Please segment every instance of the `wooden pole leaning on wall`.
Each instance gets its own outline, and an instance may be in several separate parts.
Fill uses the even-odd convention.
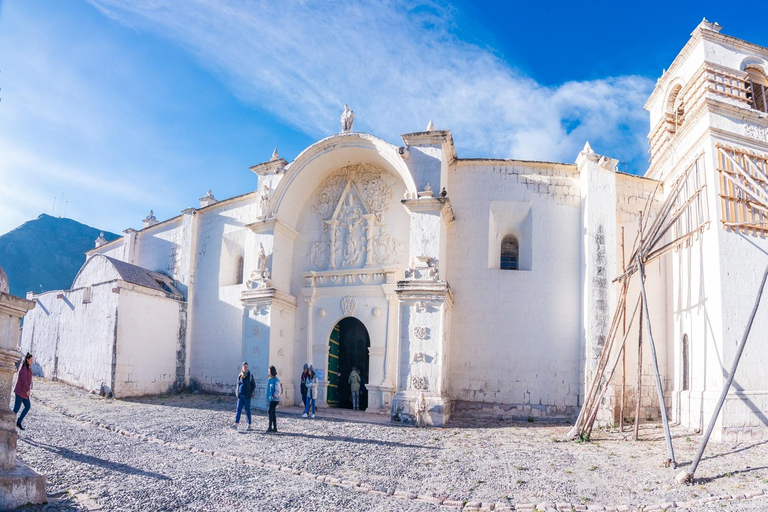
[[[732,384],[736,372],[754,321],[768,277],[768,266],[764,273],[760,287],[749,319],[742,339],[735,355],[730,372],[708,426],[697,452],[688,470],[683,471],[676,476],[676,480],[681,483],[692,484],[695,472],[703,454],[729,390]]]
[[[624,427],[624,420],[626,397],[626,350],[622,350],[622,380],[619,417],[619,431],[623,433]],[[622,227],[621,232],[622,269],[622,273],[626,272],[625,257],[625,246],[624,227]],[[624,303],[623,320],[623,327],[622,334],[626,337],[627,330],[626,317],[626,302]]]
[[[608,389],[608,385],[612,379],[619,361],[625,352],[625,345],[629,334],[625,332],[622,338],[621,344],[619,346],[619,352],[610,370],[596,402],[596,405],[592,410],[583,429],[584,433],[583,437],[587,439],[590,438],[593,426],[600,408],[599,405],[602,401],[604,396]],[[641,300],[641,296],[638,296],[638,300],[635,306],[629,323],[630,327],[634,322],[635,317],[640,308]]]
[[[584,427],[585,421],[594,406],[595,399],[599,392],[599,387],[607,362],[607,358],[612,346],[618,326],[618,316],[622,310],[622,305],[626,298],[626,294],[624,293],[619,296],[615,312],[609,330],[607,339],[604,343],[603,348],[592,378],[588,392],[573,428],[568,432],[568,437],[572,439],[577,437],[581,437],[584,432]]]
[[[643,322],[643,316],[642,313],[639,319],[638,342],[638,356],[637,379],[636,403],[634,429],[633,437],[635,441],[639,441],[639,428],[642,392],[642,344]],[[641,308],[644,308],[642,294],[640,298],[641,302]]]
[[[674,468],[677,467],[674,454],[665,403],[663,390],[658,366],[657,355],[653,335],[646,290],[645,285],[645,268],[638,254],[637,260],[640,276],[640,283],[643,299],[649,342],[651,349],[652,359],[655,376],[659,404],[668,452],[669,458],[666,463]]]

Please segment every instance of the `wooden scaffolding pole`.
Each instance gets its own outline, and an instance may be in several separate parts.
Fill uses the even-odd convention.
[[[634,440],[639,441],[639,427],[641,403],[642,391],[642,344],[643,322],[643,315],[641,315],[639,320],[638,351],[637,387],[636,396],[635,422],[634,425]],[[641,309],[643,306],[643,300],[641,294]]]
[[[619,431],[623,433],[624,425],[624,420],[626,396],[626,350],[622,350],[622,379],[619,420]],[[625,258],[625,248],[624,227],[622,227],[621,232],[622,269],[622,273],[626,271]],[[626,302],[624,303],[623,320],[623,329],[622,333],[625,337],[627,332],[626,317]]]
[[[655,375],[657,391],[667,447],[669,458],[666,462],[674,468],[677,467],[672,444],[668,420],[666,411],[664,395],[658,365],[656,350],[652,332],[652,328],[645,286],[645,269],[639,255],[637,260],[640,276],[640,282],[642,294],[644,301],[644,308],[648,333],[649,342],[651,349],[653,367]]]
[[[768,266],[764,273],[760,287],[749,319],[742,339],[736,352],[728,378],[721,393],[719,400],[713,413],[706,431],[696,454],[689,469],[678,474],[675,478],[681,483],[692,484],[694,475],[715,425],[720,412],[732,383],[748,338],[758,309],[768,276]]]

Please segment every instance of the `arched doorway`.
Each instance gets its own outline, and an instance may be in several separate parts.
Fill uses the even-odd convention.
[[[369,371],[369,353],[370,341],[367,329],[361,321],[353,317],[343,319],[337,323],[332,332],[329,341],[328,382],[327,402],[330,407],[347,408],[352,409],[351,391],[349,381],[349,376],[353,368],[357,368],[362,380],[359,400],[360,410],[366,410],[368,403],[367,389],[364,385],[368,383]]]

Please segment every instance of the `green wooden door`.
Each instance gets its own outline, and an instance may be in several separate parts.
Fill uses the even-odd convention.
[[[340,373],[339,372],[339,351],[340,327],[337,323],[330,336],[329,343],[328,378],[327,401],[329,407],[339,407],[339,390],[338,386]]]

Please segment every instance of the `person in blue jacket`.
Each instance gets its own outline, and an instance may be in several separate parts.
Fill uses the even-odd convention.
[[[267,433],[271,432],[276,433],[278,432],[276,424],[276,407],[278,406],[281,396],[282,390],[282,386],[277,376],[277,371],[274,365],[269,367],[269,378],[267,386],[267,399],[269,406],[268,414],[269,418],[269,424]]]
[[[237,408],[235,422],[230,428],[237,430],[241,415],[242,408],[245,408],[248,426],[246,430],[252,430],[251,425],[251,413],[250,409],[251,399],[255,391],[255,381],[248,368],[248,363],[243,361],[241,373],[239,374],[236,388],[237,404]]]

